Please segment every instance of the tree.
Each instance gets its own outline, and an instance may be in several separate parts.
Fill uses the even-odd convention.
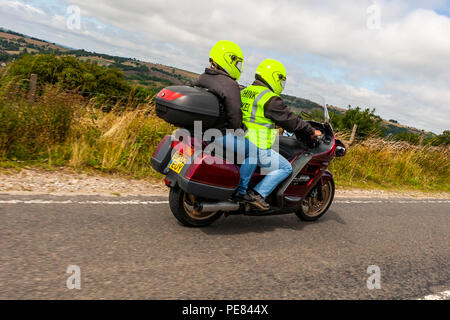
[[[393,139],[397,141],[405,141],[413,145],[418,145],[420,141],[421,137],[419,134],[412,133],[407,131],[401,133],[393,135]]]
[[[355,124],[358,126],[357,131],[357,136],[362,137],[366,137],[372,134],[379,135],[383,134],[383,130],[380,126],[381,118],[377,117],[374,113],[375,109],[371,110],[367,108],[363,111],[360,107],[352,108],[350,105],[349,108],[343,116],[339,119],[339,127],[343,129],[352,130]]]
[[[449,146],[450,144],[450,130],[446,130],[441,134],[433,137],[425,138],[424,140],[424,144],[435,146]]]
[[[127,96],[132,88],[126,81],[123,74],[119,69],[102,67],[89,62],[83,62],[71,56],[60,56],[41,54],[39,55],[25,55],[11,65],[8,71],[9,76],[25,80],[29,79],[31,74],[33,73],[38,75],[38,85],[51,84],[57,84],[67,90],[78,90],[86,96],[99,94],[113,98],[112,100],[120,96]]]

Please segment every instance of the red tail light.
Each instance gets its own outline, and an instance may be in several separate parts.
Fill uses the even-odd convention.
[[[161,98],[165,100],[172,101],[179,98],[185,96],[181,94],[167,89],[163,89],[158,93],[157,97]]]

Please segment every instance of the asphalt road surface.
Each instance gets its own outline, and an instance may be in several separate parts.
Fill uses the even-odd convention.
[[[233,216],[221,219],[211,226],[203,229],[194,229],[181,226],[172,215],[165,198],[145,197],[123,198],[32,196],[14,196],[0,194],[0,299],[418,299],[428,296],[446,297],[450,288],[450,200],[422,200],[336,199],[330,210],[320,221],[312,223],[301,222],[295,215],[268,217]],[[67,279],[71,276],[71,284],[75,274],[67,273],[68,267],[74,265],[80,268],[80,289],[67,289]],[[369,277],[382,288],[369,290],[366,282]],[[379,274],[366,273],[369,266],[378,266]]]

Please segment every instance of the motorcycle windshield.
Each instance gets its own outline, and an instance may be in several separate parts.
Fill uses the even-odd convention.
[[[291,101],[286,101],[288,105],[290,105],[293,112],[301,116],[305,120],[312,120],[329,125],[330,119],[326,103],[324,97],[318,94],[305,92],[298,96],[302,97],[296,99],[292,103],[288,103]]]

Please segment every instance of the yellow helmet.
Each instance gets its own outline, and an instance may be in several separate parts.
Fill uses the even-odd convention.
[[[285,68],[281,62],[271,59],[266,59],[257,67],[256,74],[260,76],[271,88],[274,93],[279,94],[283,91],[285,86],[286,80],[286,72]]]
[[[243,69],[243,65],[244,61],[243,54],[239,46],[235,42],[225,40],[221,40],[214,45],[210,52],[209,57],[219,66],[228,73],[231,77],[237,81],[240,77]]]

